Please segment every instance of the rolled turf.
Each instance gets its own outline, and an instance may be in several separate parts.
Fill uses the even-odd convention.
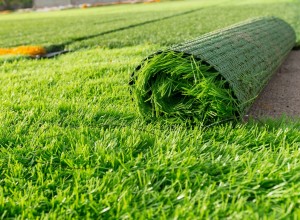
[[[136,69],[132,76],[131,81],[133,92],[137,101],[140,113],[147,119],[162,118],[172,122],[187,122],[209,124],[238,119],[244,115],[272,75],[282,63],[295,44],[296,37],[293,29],[284,21],[275,17],[264,17],[243,22],[230,27],[207,34],[195,39],[172,47],[164,51],[159,51],[145,59]]]

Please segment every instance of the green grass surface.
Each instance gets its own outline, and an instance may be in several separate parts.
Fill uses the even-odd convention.
[[[126,5],[78,10],[69,10],[57,12],[40,12],[24,14],[16,14],[2,15],[0,18],[0,37],[1,35],[0,47],[16,46],[24,44],[41,44],[51,48],[56,45],[70,49],[77,49],[97,46],[115,48],[140,44],[152,44],[169,45],[187,40],[216,29],[224,27],[252,17],[273,15],[282,18],[291,24],[300,35],[299,25],[300,21],[299,8],[300,3],[294,0],[278,1],[270,0],[266,1],[252,0],[243,1],[217,0],[213,1],[203,0],[199,1],[195,0],[193,1],[185,1],[165,2],[160,4],[130,5]],[[82,42],[80,38],[88,38]],[[120,28],[125,30],[119,31]]]
[[[296,219],[300,217],[300,174],[300,122],[288,120],[217,125],[212,127],[169,125],[161,121],[147,123],[139,114],[130,94],[128,83],[130,75],[143,58],[162,47],[253,16],[264,15],[277,15],[289,21],[299,34],[299,1],[266,1],[262,4],[257,1],[178,1],[147,5],[116,6],[82,10],[68,10],[59,12],[0,15],[0,47],[31,43],[41,44],[48,47],[82,37],[152,19],[168,16],[223,2],[223,4],[191,13],[80,41],[71,42],[67,47],[77,51],[49,60],[32,60],[24,58],[2,57],[0,63],[0,219],[32,219],[36,218],[63,219],[103,218],[108,219],[197,219],[203,218],[254,219]],[[119,22],[97,26],[93,22],[108,21],[117,17],[130,18]]]

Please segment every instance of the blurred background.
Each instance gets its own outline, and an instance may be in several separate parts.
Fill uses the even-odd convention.
[[[0,0],[0,10],[13,10],[31,8],[37,9],[41,8],[52,7],[72,7],[82,5],[94,5],[111,4],[130,3],[145,2],[149,2],[149,0],[96,0]],[[151,0],[154,1],[160,1],[158,0]]]
[[[0,0],[0,10],[12,10],[26,8],[32,8],[34,3],[32,2],[35,0]]]

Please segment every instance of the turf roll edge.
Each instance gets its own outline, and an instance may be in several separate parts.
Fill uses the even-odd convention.
[[[294,30],[284,21],[275,17],[265,17],[245,21],[226,28],[209,33],[192,40],[171,47],[163,51],[159,51],[146,58],[135,70],[131,77],[132,90],[140,112],[147,119],[161,118],[171,122],[186,122],[210,124],[231,120],[237,120],[245,114],[255,99],[264,87],[272,75],[280,66],[288,54],[295,45],[296,37]]]

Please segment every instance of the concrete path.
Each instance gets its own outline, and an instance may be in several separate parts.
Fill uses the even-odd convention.
[[[258,119],[263,118],[277,118],[283,115],[293,118],[300,118],[300,51],[298,50],[290,53],[286,60],[276,73],[273,76],[268,84],[261,93],[256,100],[250,110],[248,114],[250,118]]]

